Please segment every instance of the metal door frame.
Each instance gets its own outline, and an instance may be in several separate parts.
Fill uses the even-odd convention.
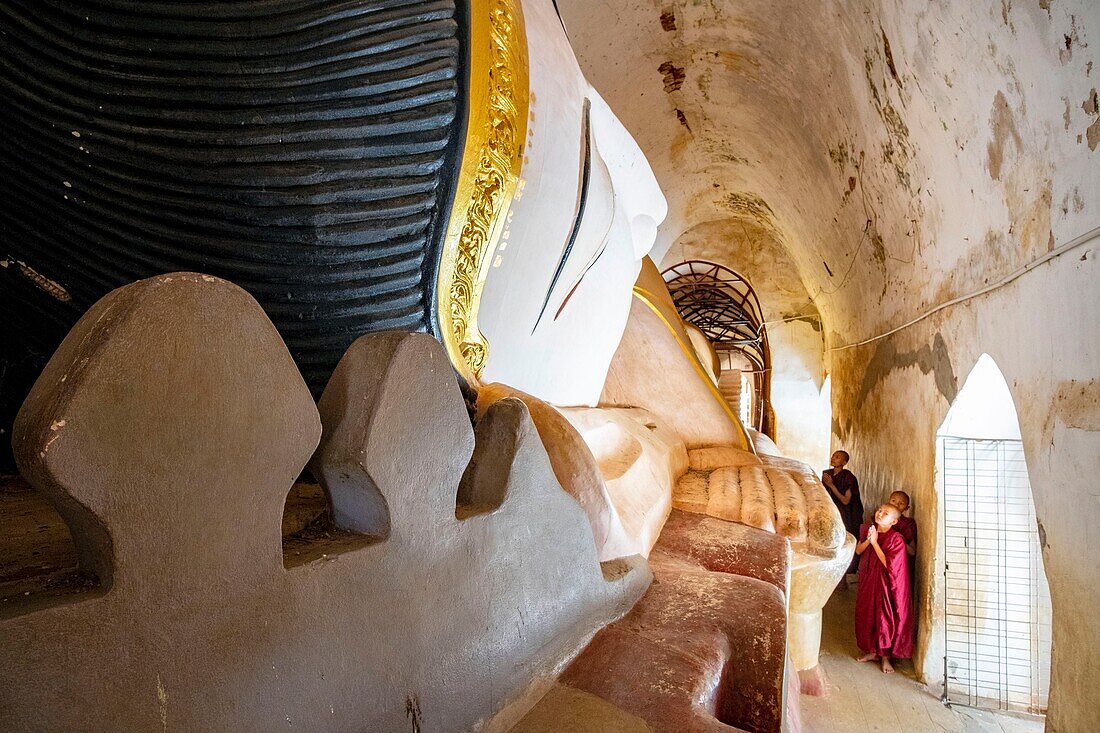
[[[1018,440],[988,440],[937,435],[937,470],[942,503],[941,526],[944,548],[944,703],[997,710],[1045,714],[1049,690],[1050,652],[1050,602],[1022,442]],[[1025,666],[1013,659],[1013,651],[1026,646],[1030,666],[1025,679],[1012,670]],[[1009,590],[1026,564],[1026,594]],[[1028,496],[1010,496],[1009,481],[1024,481]],[[963,473],[959,475],[959,464],[952,465],[948,451],[963,451]],[[995,505],[995,516],[981,523],[977,512],[986,512]],[[992,603],[977,591],[983,586],[995,590]],[[988,631],[991,625],[996,633],[995,655],[988,654],[993,648]],[[992,498],[975,496],[982,488],[995,491]],[[996,669],[996,683],[989,683],[989,668]],[[1024,616],[1028,620],[1011,619],[1009,615]],[[957,559],[954,573],[951,569],[952,557]],[[996,466],[987,465],[992,453]],[[962,483],[950,481],[952,477],[963,479]],[[984,532],[985,537],[975,537],[975,532]],[[988,462],[979,468],[978,460]],[[997,695],[982,694],[993,690]]]

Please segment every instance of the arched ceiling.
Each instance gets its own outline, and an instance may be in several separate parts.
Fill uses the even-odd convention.
[[[818,312],[778,231],[751,218],[727,217],[697,224],[682,232],[671,245],[664,257],[665,264],[669,265],[688,260],[704,260],[722,263],[746,277],[757,291],[766,321],[799,318],[818,319]]]
[[[647,153],[671,207],[653,254],[666,265],[705,247],[713,259],[747,274],[767,302],[768,289],[791,291],[790,274],[753,271],[738,253],[737,232],[752,231],[756,267],[792,261],[804,291],[822,313],[833,345],[872,336],[948,299],[981,287],[1100,224],[1100,112],[1095,91],[1100,81],[1100,3],[1090,0],[931,0],[822,0],[557,0],[581,67]],[[770,289],[767,278],[786,281]]]

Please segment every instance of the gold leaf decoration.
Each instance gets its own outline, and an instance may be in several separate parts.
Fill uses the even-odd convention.
[[[453,364],[468,382],[475,385],[488,357],[488,345],[478,326],[477,319],[482,290],[502,232],[504,221],[519,181],[525,144],[529,96],[527,42],[519,0],[472,0],[471,7],[469,108],[466,141],[442,256],[437,291],[442,338]]]

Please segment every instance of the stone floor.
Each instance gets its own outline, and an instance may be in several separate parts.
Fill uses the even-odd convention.
[[[827,678],[827,695],[820,697],[801,696],[803,733],[869,733],[873,731],[887,731],[894,733],[1042,733],[1042,719],[1017,717],[961,707],[945,708],[933,694],[915,680],[911,662],[901,662],[895,674],[885,676],[875,664],[857,662],[853,620],[856,587],[848,587],[843,581],[825,607],[820,661]]]

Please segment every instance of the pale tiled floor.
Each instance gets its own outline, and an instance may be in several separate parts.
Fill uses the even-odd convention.
[[[915,681],[912,664],[902,661],[894,675],[884,675],[876,664],[857,662],[853,623],[855,587],[847,588],[843,582],[825,607],[820,661],[827,678],[827,695],[820,697],[801,696],[803,733],[868,733],[875,731],[900,733],[1042,733],[1043,725],[1041,718],[1023,718],[960,707],[946,708],[922,685]]]

